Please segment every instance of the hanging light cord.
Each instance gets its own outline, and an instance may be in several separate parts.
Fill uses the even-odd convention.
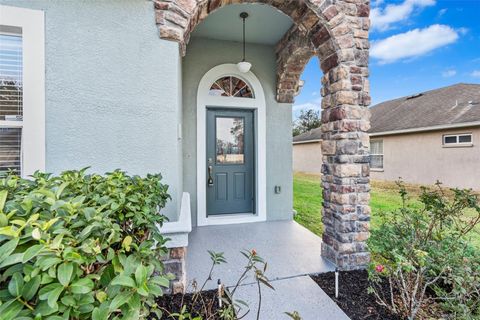
[[[245,39],[245,17],[242,17],[243,21],[243,60],[241,61],[245,61],[246,59],[246,51],[245,46],[246,48]]]

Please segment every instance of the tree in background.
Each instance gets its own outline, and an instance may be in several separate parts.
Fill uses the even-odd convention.
[[[301,110],[300,116],[293,123],[293,137],[303,133],[316,128],[320,127],[321,121],[320,111],[316,111],[312,109],[307,110]]]

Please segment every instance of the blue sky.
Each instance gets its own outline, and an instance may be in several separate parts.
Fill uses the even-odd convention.
[[[480,0],[408,0],[388,1],[377,0],[372,2],[370,39],[371,41],[370,74],[372,105],[388,100],[461,82],[470,83],[480,83]],[[296,100],[293,110],[293,118],[297,117],[301,110],[313,108],[320,111],[320,86],[321,72],[317,58],[312,58],[306,67],[302,77],[305,81],[304,88]]]

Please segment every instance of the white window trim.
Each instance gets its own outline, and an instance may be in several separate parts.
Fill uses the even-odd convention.
[[[45,171],[45,54],[44,11],[0,5],[0,25],[22,28],[23,58],[23,117],[22,140],[21,144],[22,150],[22,162],[21,166],[22,176],[26,177],[32,174],[37,170]],[[0,121],[0,126],[6,127],[10,125],[6,122]]]
[[[370,165],[370,170],[376,172],[383,172],[384,170],[384,150],[382,154],[374,154],[370,153],[371,157],[373,155],[381,155],[383,157],[382,160],[382,168],[375,168],[371,167],[371,162]],[[382,149],[384,148],[383,141],[383,139],[372,139],[370,142],[370,143],[375,142],[381,142],[382,144]]]
[[[473,147],[473,134],[470,132],[465,132],[467,133],[450,134],[446,134],[442,135],[442,144],[443,148],[449,148],[468,147]],[[471,142],[462,143],[458,142],[460,136],[466,136],[464,135],[469,135],[471,138]],[[455,143],[446,143],[445,140],[448,137],[457,137],[457,142]]]
[[[212,69],[205,74],[201,80],[198,88],[197,99],[197,225],[199,226],[241,223],[257,222],[266,220],[266,106],[265,97],[262,85],[258,79],[251,71],[247,73],[241,73],[235,64],[222,64]],[[256,165],[255,169],[256,177],[256,214],[239,214],[221,215],[213,217],[207,217],[206,193],[207,184],[206,179],[206,113],[207,107],[217,106],[223,108],[250,109],[255,111],[256,139],[255,143]],[[224,76],[234,76],[243,80],[249,85],[253,92],[255,98],[221,97],[209,95],[209,91],[213,82]]]

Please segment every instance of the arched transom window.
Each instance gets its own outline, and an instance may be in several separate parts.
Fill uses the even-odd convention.
[[[210,88],[209,95],[214,96],[234,97],[245,98],[254,98],[254,94],[252,90],[248,84],[244,81],[236,77],[232,76],[225,76],[215,81]]]

